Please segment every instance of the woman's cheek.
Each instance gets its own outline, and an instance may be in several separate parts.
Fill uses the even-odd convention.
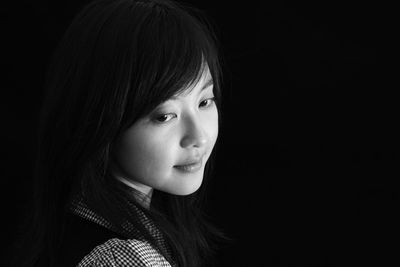
[[[218,113],[216,107],[214,111],[206,121],[208,121],[209,125],[210,138],[211,146],[211,151],[216,141],[218,137],[219,132],[218,117]]]
[[[147,176],[153,179],[164,179],[166,175],[171,172],[176,156],[174,152],[175,151],[174,146],[175,140],[173,134],[166,131],[158,130],[152,130],[154,131],[147,132],[145,136],[141,141],[141,162],[142,166],[146,166],[146,170]]]

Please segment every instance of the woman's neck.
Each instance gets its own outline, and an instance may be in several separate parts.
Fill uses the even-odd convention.
[[[148,186],[136,183],[125,178],[120,176],[117,176],[116,178],[131,188],[134,189],[134,196],[137,201],[144,207],[147,209],[151,208],[150,207],[151,199],[153,191],[153,188],[152,188]]]

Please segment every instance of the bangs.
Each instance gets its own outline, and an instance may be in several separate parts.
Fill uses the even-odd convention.
[[[172,8],[157,4],[147,11],[147,15],[136,28],[139,29],[136,36],[133,40],[133,47],[131,66],[129,95],[126,113],[136,114],[129,119],[129,124],[151,112],[155,107],[173,97],[193,88],[199,81],[208,67],[214,84],[214,93],[217,104],[220,98],[220,80],[221,72],[218,57],[215,37],[208,24],[201,17],[195,15],[197,11],[190,9],[191,15],[187,14],[178,8]]]

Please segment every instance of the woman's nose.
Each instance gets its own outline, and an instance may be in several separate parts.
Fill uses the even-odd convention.
[[[184,124],[184,133],[183,137],[181,141],[181,146],[185,148],[188,147],[194,146],[195,147],[202,147],[206,144],[208,140],[207,135],[201,120],[199,118],[195,118],[191,117],[193,118],[187,118]]]

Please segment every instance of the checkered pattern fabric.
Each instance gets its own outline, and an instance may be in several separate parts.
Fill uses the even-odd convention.
[[[94,266],[98,267],[119,266],[162,267],[171,266],[162,255],[161,255],[146,242],[135,240],[122,240],[114,238],[95,248],[91,253],[84,257],[77,267],[83,267]]]
[[[96,247],[87,255],[81,260],[77,267],[106,266],[122,266],[161,267],[172,266],[165,258],[146,241],[131,239],[122,240],[117,238],[113,238],[102,244]],[[111,230],[126,236],[126,232],[130,232],[135,230],[131,224],[127,223],[123,225],[124,232],[121,232],[109,222],[93,211],[85,204],[82,198],[76,197],[71,203],[69,210],[73,213],[83,218],[96,223]],[[171,252],[165,242],[161,233],[151,220],[141,211],[133,205],[131,206],[138,211],[139,219],[155,238],[159,245],[170,255]]]

